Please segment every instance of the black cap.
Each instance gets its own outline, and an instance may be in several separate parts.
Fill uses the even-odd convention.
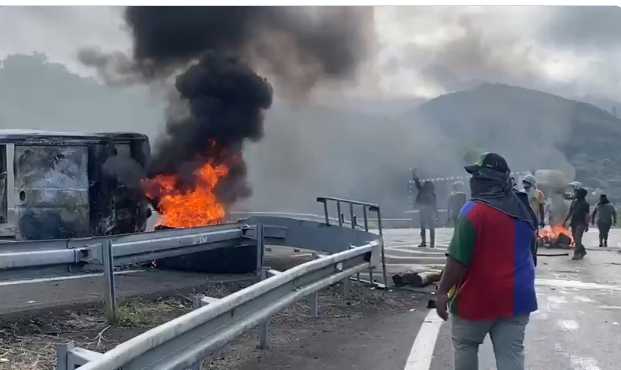
[[[480,158],[475,164],[464,167],[466,171],[471,174],[478,172],[481,168],[487,168],[499,172],[505,173],[509,173],[510,171],[509,167],[505,159],[500,155],[496,153],[483,153]]]

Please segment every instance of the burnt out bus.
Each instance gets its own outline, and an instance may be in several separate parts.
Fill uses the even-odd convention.
[[[84,133],[23,130],[0,130],[0,236],[4,239],[35,240],[108,235],[144,231],[150,212],[139,183],[149,163],[150,155],[149,139],[146,135],[135,133]]]

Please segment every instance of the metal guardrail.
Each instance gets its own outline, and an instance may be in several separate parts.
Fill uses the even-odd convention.
[[[257,216],[265,216],[286,217],[294,219],[321,222],[325,222],[325,216],[317,214],[285,211],[237,211],[231,212],[231,216],[238,219]],[[408,228],[412,227],[412,217],[404,218],[388,218],[382,217],[382,226],[385,228]],[[369,231],[377,228],[377,221],[369,218],[368,223]],[[343,221],[343,226],[347,227],[351,227],[351,222],[345,218]],[[329,220],[331,224],[337,224],[339,220],[335,217],[330,217]],[[409,210],[403,212],[406,214],[417,213],[419,210]],[[364,230],[364,227],[356,224],[356,226]]]
[[[66,264],[75,264],[80,262],[81,255],[88,252],[81,249],[55,249],[51,250],[41,250],[19,251],[0,252],[0,270],[5,270],[30,267],[59,265]]]
[[[239,241],[245,236],[248,226],[237,224],[230,224],[191,229],[177,229],[143,233],[103,237],[42,241],[30,241],[6,243],[0,246],[0,270],[82,263],[103,264],[103,251],[102,246],[105,241],[111,241],[113,245],[116,266],[150,261],[154,259],[170,257],[233,245],[232,241]]]
[[[6,270],[80,263],[97,265],[103,268],[105,285],[104,298],[105,316],[111,322],[116,322],[118,313],[114,267],[141,263],[146,263],[155,260],[217,249],[256,245],[257,251],[256,274],[260,275],[263,257],[263,226],[257,225],[228,224],[192,229],[177,229],[146,233],[122,235],[117,236],[35,242],[21,242],[4,245],[5,251],[0,246],[0,270]],[[254,230],[254,235],[249,234]]]
[[[58,345],[56,349],[57,355],[57,363],[56,370],[73,370],[89,362],[100,358],[103,354],[97,352],[74,346],[72,342],[67,344]]]
[[[328,203],[333,201],[336,205],[338,222],[338,225],[342,227],[345,222],[345,218],[341,208],[341,204],[346,204],[349,208],[349,223],[352,229],[357,229],[356,205],[362,209],[363,217],[363,228],[367,233],[369,230],[369,217],[368,212],[375,212],[377,217],[377,227],[379,232],[381,248],[381,259],[383,284],[376,284],[373,279],[373,274],[372,269],[370,272],[369,283],[374,284],[382,288],[386,288],[388,284],[383,239],[383,232],[381,212],[379,204],[369,202],[333,197],[321,196],[316,199],[317,201],[323,204],[325,224],[329,226],[330,224],[329,209]],[[360,281],[360,275],[356,276]]]
[[[422,182],[428,181],[433,182],[438,182],[461,181],[466,181],[471,177],[467,175],[460,175],[456,176],[435,177],[421,178],[418,180]],[[511,175],[515,177],[525,176],[532,173],[529,171],[511,171]],[[409,184],[414,184],[414,180],[409,180]],[[412,172],[412,169],[409,170]]]
[[[60,347],[57,370],[69,370],[66,364],[77,364],[67,360],[69,352],[69,357],[84,360],[89,357],[88,362],[76,369],[83,370],[110,370],[122,368],[123,370],[146,369],[199,369],[203,359],[244,332],[259,325],[263,328],[262,332],[266,337],[269,318],[292,303],[319,290],[372,267],[372,254],[379,252],[381,241],[377,240],[370,243],[342,252],[322,257],[276,274],[251,286],[150,330],[119,345],[113,349],[99,356],[89,352],[87,356],[81,356],[75,347]]]

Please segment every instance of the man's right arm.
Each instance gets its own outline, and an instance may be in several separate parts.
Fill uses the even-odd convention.
[[[420,191],[422,189],[422,185],[419,178],[418,177],[414,177],[413,179],[415,183],[416,188]]]
[[[442,278],[438,289],[436,301],[436,309],[438,314],[443,320],[448,320],[448,311],[449,291],[454,287],[458,286],[463,280],[467,272],[468,268],[448,255],[446,264],[442,274]]]
[[[476,233],[473,221],[469,217],[469,213],[475,206],[471,206],[464,209],[459,216],[447,254],[447,260],[438,291],[436,302],[438,315],[445,320],[448,319],[448,310],[449,292],[452,288],[456,288],[463,280],[467,272],[473,256],[475,243]]]

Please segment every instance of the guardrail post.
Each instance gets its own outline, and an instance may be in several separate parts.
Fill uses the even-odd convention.
[[[388,287],[388,283],[386,267],[385,258],[385,254],[383,236],[383,230],[382,223],[381,212],[379,207],[377,207],[378,226],[380,238],[381,248],[381,255],[382,269],[384,284],[386,288]]]
[[[351,282],[350,277],[346,277],[346,278],[342,280],[343,286],[343,299],[346,300],[349,298],[351,287]],[[342,263],[338,263],[336,267],[338,271],[342,271],[343,267]],[[351,246],[350,247],[349,249],[353,249],[355,247]],[[359,275],[358,273],[358,277],[359,279]]]
[[[262,350],[269,349],[269,328],[270,318],[268,318],[260,325],[259,338],[259,344],[257,348]]]
[[[256,271],[257,275],[261,280],[266,278],[263,271],[263,265],[264,243],[264,228],[263,224],[259,223],[256,226],[256,238],[257,242],[256,247],[257,249],[256,254],[257,252]]]
[[[369,230],[368,224],[367,207],[365,204],[363,207],[363,211],[364,227],[366,232],[370,231]]]
[[[115,323],[118,320],[117,313],[116,290],[114,272],[114,266],[112,244],[110,238],[103,241],[101,246],[102,250],[105,281],[105,287],[104,300],[105,306],[104,310],[106,319],[111,323]]]
[[[68,353],[74,346],[73,342],[62,344],[58,344],[56,347],[56,370],[74,370],[68,368]]]
[[[329,216],[327,200],[324,199],[323,202],[324,213],[326,225],[330,226]]]
[[[354,229],[355,229],[356,225],[355,224],[355,218],[354,207],[353,203],[350,203],[349,206],[350,216],[350,220],[351,228]]]
[[[257,347],[259,349],[264,350],[269,348],[269,331],[270,321],[271,317],[266,318],[259,326],[259,343]],[[268,278],[268,268],[261,268],[261,280]]]
[[[339,227],[342,227],[343,225],[343,216],[341,212],[341,205],[340,201],[338,201],[336,202],[337,208],[338,219]]]
[[[198,294],[195,294],[191,296],[192,300],[192,308],[195,309],[202,307],[202,305],[201,301],[202,295]]]
[[[351,282],[349,278],[347,278],[343,280],[343,296],[345,300],[349,299],[351,287]]]
[[[312,294],[310,298],[311,300],[311,305],[312,313],[314,318],[318,318],[319,316],[319,294],[320,293],[316,292]]]

